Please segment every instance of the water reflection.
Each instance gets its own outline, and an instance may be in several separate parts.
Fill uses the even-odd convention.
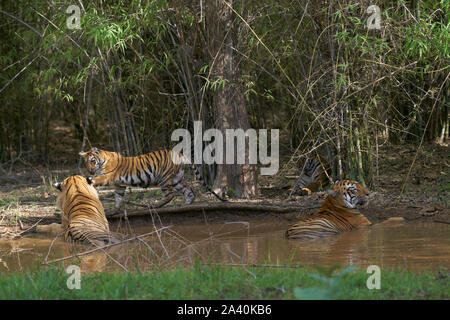
[[[95,251],[80,255],[81,253],[92,250],[92,247],[70,244],[66,242],[61,238],[48,239],[34,238],[22,238],[22,239],[10,241],[4,241],[0,240],[0,272],[26,271],[26,269],[33,268],[44,265],[47,262],[56,260],[56,263],[62,264],[66,267],[72,264],[78,265],[83,273],[94,271],[101,271],[106,270],[109,260],[109,256],[108,251],[113,251],[114,249]]]
[[[363,267],[374,264],[384,268],[404,268],[418,271],[427,269],[435,270],[441,266],[450,268],[450,226],[445,224],[407,222],[403,224],[381,225],[349,232],[336,237],[310,240],[288,240],[284,238],[284,232],[290,223],[257,222],[253,223],[216,224],[183,226],[176,226],[159,233],[155,233],[125,244],[84,254],[71,260],[63,260],[65,265],[76,263],[85,272],[93,271],[150,270],[174,267],[178,265],[191,265],[196,261],[207,263],[246,264],[292,264],[309,266],[318,265],[333,265],[337,263],[344,265],[357,265]],[[60,240],[44,239],[21,239],[12,241],[0,241],[0,272],[22,271],[33,266],[38,262],[76,255],[87,250],[92,250],[92,247],[71,245]],[[130,231],[135,235],[143,234],[153,230],[153,226],[141,226]]]
[[[298,241],[294,240],[289,240],[289,249],[294,256],[295,260],[307,265],[316,265],[314,264],[331,265],[337,263],[344,265],[365,265],[364,257],[369,247],[369,235],[371,232],[371,228],[364,228],[341,234],[340,236],[321,239],[303,240]]]

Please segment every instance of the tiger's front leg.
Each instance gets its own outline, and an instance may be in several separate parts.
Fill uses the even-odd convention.
[[[115,186],[114,199],[115,197],[115,207],[113,211],[106,213],[106,216],[111,216],[119,213],[120,211],[121,204],[123,200],[124,194],[125,196],[126,186]]]
[[[93,186],[103,186],[108,184],[108,177],[105,175],[99,175],[101,176],[97,176],[91,177],[93,182]]]
[[[297,190],[297,194],[301,196],[311,195],[314,192],[316,192],[327,183],[320,180],[312,183],[311,183],[305,187],[301,188],[302,189]]]

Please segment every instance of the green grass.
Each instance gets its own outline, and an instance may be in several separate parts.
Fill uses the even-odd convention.
[[[0,275],[0,299],[294,299],[299,292],[312,292],[310,298],[317,298],[313,290],[327,291],[331,299],[450,299],[450,276],[445,273],[430,272],[416,273],[409,271],[381,271],[381,290],[368,290],[365,283],[369,275],[362,269],[341,274],[328,276],[310,269],[294,268],[250,268],[195,265],[192,269],[177,268],[176,270],[148,273],[91,273],[81,275],[81,288],[71,290],[66,287],[69,276],[62,267],[37,270],[19,274]],[[335,276],[340,279],[331,287],[325,279],[334,279]]]

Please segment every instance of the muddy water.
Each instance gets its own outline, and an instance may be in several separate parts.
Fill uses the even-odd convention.
[[[236,221],[232,223],[175,226],[143,237],[138,241],[134,241],[102,251],[93,252],[71,260],[64,260],[64,264],[77,264],[85,271],[114,271],[173,267],[177,265],[189,265],[197,261],[204,263],[247,264],[291,264],[307,266],[340,264],[361,266],[377,265],[383,268],[401,268],[418,271],[427,270],[438,270],[441,266],[450,269],[450,225],[437,223],[409,222],[390,225],[377,225],[367,229],[350,232],[331,238],[312,240],[286,240],[283,234],[290,223],[270,222],[254,222]],[[84,246],[72,246],[60,240],[41,238],[0,241],[0,272],[23,271],[45,261],[50,261],[92,249]],[[154,226],[142,226],[129,231],[131,236],[154,232]]]

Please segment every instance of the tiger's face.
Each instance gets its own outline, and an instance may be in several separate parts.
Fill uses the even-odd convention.
[[[361,185],[359,182],[350,180],[341,180],[334,183],[332,190],[327,191],[341,206],[346,207],[350,209],[354,209],[358,206],[367,206],[369,199],[369,190]]]
[[[106,163],[106,160],[102,159],[100,155],[100,150],[94,147],[88,151],[84,152],[80,152],[79,155],[83,157],[85,161],[88,172],[92,175],[99,175],[104,173],[104,167]]]

